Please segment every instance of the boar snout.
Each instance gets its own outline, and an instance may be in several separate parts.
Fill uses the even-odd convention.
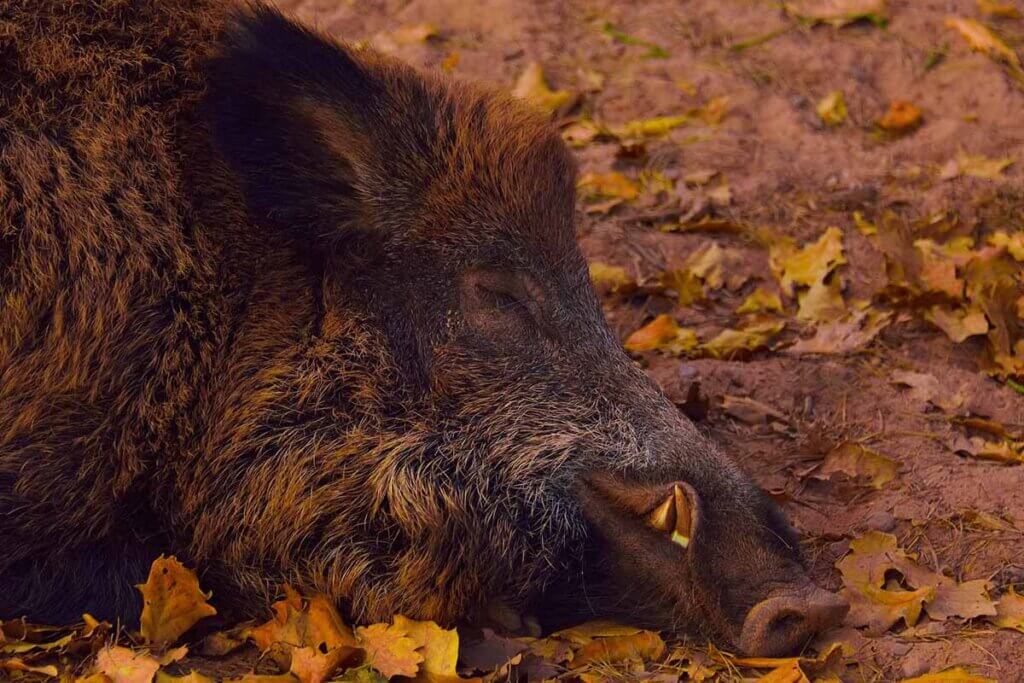
[[[825,591],[812,584],[808,578],[805,585],[801,590],[785,589],[758,603],[749,612],[744,622],[739,641],[740,648],[749,656],[774,657],[785,655],[797,650],[818,633],[838,625],[849,611],[849,604],[844,598]]]

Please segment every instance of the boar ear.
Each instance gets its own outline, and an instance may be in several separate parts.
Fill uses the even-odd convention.
[[[377,57],[356,56],[353,51],[292,22],[266,6],[254,4],[234,15],[226,24],[216,51],[206,66],[206,93],[200,109],[212,133],[214,144],[240,180],[249,208],[256,218],[306,236],[325,237],[345,234],[351,229],[367,227],[371,221],[365,214],[373,157],[381,155],[372,138],[388,95],[388,79],[411,76]]]

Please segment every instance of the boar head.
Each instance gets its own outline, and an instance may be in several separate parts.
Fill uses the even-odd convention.
[[[448,622],[473,616],[495,596],[540,613],[550,623],[598,615],[704,635],[752,654],[771,655],[790,651],[846,614],[842,600],[813,586],[800,562],[797,539],[779,512],[740,469],[694,428],[630,359],[607,326],[574,235],[574,162],[543,117],[497,92],[423,73],[371,52],[339,45],[257,5],[233,18],[209,67],[204,113],[217,149],[237,181],[257,229],[288,235],[297,255],[318,274],[323,312],[313,344],[333,349],[334,368],[296,366],[275,376],[276,400],[261,404],[260,428],[218,426],[237,435],[217,448],[219,491],[205,490],[205,518],[194,524],[194,555],[295,580],[343,599],[356,618],[385,619],[397,612]],[[267,479],[251,475],[270,459],[269,469],[307,497],[258,507]]]

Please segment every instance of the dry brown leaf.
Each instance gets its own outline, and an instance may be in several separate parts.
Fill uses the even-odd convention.
[[[914,245],[920,254],[920,279],[926,291],[942,294],[956,300],[962,299],[964,293],[964,283],[957,275],[957,268],[958,260],[957,256],[943,249],[932,240],[924,239],[914,241]]]
[[[912,678],[903,679],[900,683],[998,683],[993,679],[970,673],[961,667],[955,667],[940,672],[927,674]]]
[[[786,353],[797,354],[840,354],[849,353],[863,348],[875,338],[892,320],[892,312],[868,310],[866,311],[852,311],[846,316],[830,323],[818,325],[814,336],[808,339],[803,339],[787,349]]]
[[[1000,18],[1016,19],[1021,17],[1020,11],[1013,2],[999,2],[996,0],[977,0],[977,5],[980,12],[987,15]]]
[[[975,309],[950,308],[945,306],[936,305],[924,311],[924,318],[939,328],[955,343],[961,343],[971,336],[986,334],[989,329],[989,322],[982,311]]]
[[[842,91],[837,90],[830,93],[820,100],[817,105],[816,110],[822,122],[829,126],[837,126],[843,123],[847,117],[847,110],[844,95]]]
[[[943,387],[937,378],[933,374],[899,370],[892,372],[891,383],[897,386],[910,387],[909,396],[916,401],[930,403],[948,412],[956,411],[964,402],[963,395],[959,392],[954,393]]]
[[[767,424],[773,421],[788,424],[789,422],[785,415],[767,404],[749,398],[726,395],[722,397],[722,408],[725,413],[747,424],[755,425],[760,424]]]
[[[417,644],[404,629],[394,624],[375,624],[370,626],[357,628],[356,633],[361,647],[365,650],[367,663],[386,677],[400,676],[413,677],[417,675],[420,665],[425,659],[417,650]]]
[[[135,652],[128,648],[117,646],[112,646],[99,651],[92,671],[107,676],[112,683],[150,683],[161,665],[153,656],[146,652]]]
[[[657,350],[677,355],[691,351],[698,346],[699,341],[694,331],[687,328],[681,328],[672,317],[666,314],[661,314],[649,323],[631,334],[624,343],[624,347],[631,352],[639,352]]]
[[[1020,61],[1016,53],[993,33],[988,27],[973,19],[954,17],[950,17],[946,19],[946,26],[958,32],[973,50],[984,53],[995,60],[1005,62],[1016,67],[1020,67]]]
[[[596,638],[630,636],[640,633],[643,629],[607,620],[593,620],[553,633],[551,638],[556,638],[580,645],[584,645],[591,642]]]
[[[1001,628],[1017,630],[1024,634],[1024,595],[1017,594],[1011,586],[996,604],[996,614],[988,619],[993,623]]]
[[[141,633],[145,641],[157,647],[165,647],[173,643],[192,626],[203,618],[215,615],[217,610],[207,602],[210,596],[202,591],[195,573],[185,567],[173,557],[166,558],[162,556],[153,562],[146,584],[137,585],[144,602],[141,618]]]
[[[921,111],[918,107],[908,101],[895,100],[890,103],[888,111],[877,121],[878,127],[889,133],[896,134],[904,134],[917,129],[921,124],[923,119]]]
[[[925,608],[930,618],[936,621],[943,621],[952,617],[967,619],[975,618],[981,616],[993,616],[997,609],[988,595],[988,581],[983,579],[971,580],[959,584],[943,576],[944,581],[940,581],[936,588],[936,594],[933,600],[928,603]]]
[[[532,62],[527,65],[522,73],[518,78],[512,90],[512,95],[525,100],[540,110],[553,115],[568,110],[577,99],[571,92],[564,90],[552,90],[544,74],[543,69],[538,62]]]
[[[859,444],[851,442],[844,442],[833,449],[826,455],[819,473],[822,477],[830,477],[834,474],[841,473],[853,479],[864,480],[873,488],[880,489],[895,478],[898,473],[898,466],[896,462],[878,453]]]
[[[982,155],[970,155],[960,151],[957,157],[946,164],[940,172],[940,178],[944,180],[950,180],[962,175],[987,180],[996,180],[1003,177],[1003,171],[1014,163],[1014,159],[1009,157],[993,159]]]

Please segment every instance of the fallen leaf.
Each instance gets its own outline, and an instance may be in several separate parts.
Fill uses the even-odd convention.
[[[983,312],[975,309],[950,308],[946,306],[936,305],[925,311],[923,315],[925,319],[938,327],[955,343],[961,343],[971,336],[986,334],[989,329],[989,323]]]
[[[265,675],[250,673],[236,678],[224,679],[223,683],[298,683],[298,679],[293,675],[289,673],[283,674]]]
[[[1001,628],[1018,630],[1024,634],[1024,596],[1016,593],[1012,585],[996,604],[996,614],[988,619],[993,623]]]
[[[1014,163],[1014,159],[1007,157],[995,159],[980,155],[969,155],[961,151],[956,158],[945,165],[940,174],[940,178],[944,180],[950,180],[962,175],[989,180],[996,180],[1002,178],[1003,171]]]
[[[432,621],[415,621],[396,614],[394,624],[405,631],[409,638],[415,642],[423,659],[420,669],[420,677],[429,680],[434,680],[457,677],[456,667],[459,656],[459,637],[457,631],[444,629]]]
[[[616,663],[628,660],[644,661],[649,660],[655,660],[661,657],[665,649],[665,644],[659,634],[649,631],[639,631],[638,633],[595,638],[577,650],[570,666],[574,669],[580,668],[596,662]]]
[[[855,480],[866,480],[872,488],[880,489],[886,484],[892,481],[898,475],[898,466],[896,462],[878,453],[859,444],[851,442],[844,442],[833,449],[827,454],[822,464],[819,474],[824,477],[830,477],[834,474],[841,473]]]
[[[1017,261],[1024,262],[1024,232],[1016,232],[1010,235],[1004,231],[998,231],[989,236],[988,243],[994,246],[1006,249],[1011,256]]]
[[[639,189],[634,182],[622,174],[617,172],[607,173],[586,173],[579,179],[578,186],[585,199],[608,199],[629,200],[636,199],[639,195]]]
[[[291,651],[290,671],[300,683],[322,683],[331,679],[334,673],[345,664],[352,663],[359,659],[362,652],[361,648],[349,647],[338,647],[324,651],[317,647],[295,647]]]
[[[1005,62],[1016,67],[1020,67],[1020,62],[1016,53],[993,33],[990,29],[976,20],[966,18],[948,17],[945,22],[947,27],[958,32],[973,50],[984,53],[995,60]]]
[[[788,424],[789,422],[785,415],[769,405],[749,398],[724,395],[722,399],[722,410],[727,414],[747,424],[755,425],[760,424],[767,424],[773,421]]]
[[[675,291],[677,296],[677,304],[681,307],[686,307],[703,300],[705,296],[704,287],[704,280],[687,267],[682,269],[673,269],[663,272],[660,277],[660,284],[667,290]]]
[[[429,23],[422,23],[413,25],[400,27],[388,34],[394,41],[400,44],[422,43],[439,36],[438,28],[434,25]]]
[[[92,671],[107,676],[112,683],[150,683],[161,665],[153,656],[145,652],[135,652],[130,649],[119,646],[112,646],[99,651]]]
[[[910,387],[909,395],[912,400],[920,402],[927,402],[948,412],[952,412],[958,409],[963,403],[964,399],[961,393],[954,393],[944,387],[935,376],[929,373],[922,373],[910,371],[898,370],[892,372],[891,383],[897,386]]]
[[[885,0],[790,0],[782,4],[789,14],[806,23],[824,23],[839,27],[861,20],[869,21],[878,26],[887,24],[886,5]]]
[[[889,133],[896,134],[904,134],[915,130],[921,125],[923,118],[920,109],[909,101],[895,100],[890,103],[889,109],[877,122],[878,127]]]
[[[712,358],[729,360],[745,354],[766,348],[771,339],[785,327],[785,322],[773,322],[769,321],[755,324],[743,329],[725,329],[712,339],[701,345],[700,349]]]
[[[631,334],[624,343],[624,347],[630,352],[639,352],[657,350],[677,355],[690,351],[697,347],[699,341],[694,331],[687,328],[681,328],[672,317],[666,314],[661,314],[649,323]]]
[[[877,225],[867,220],[860,211],[854,211],[852,215],[853,221],[859,232],[866,236],[876,235],[878,231]]]
[[[841,277],[834,275],[826,281],[813,283],[807,290],[797,293],[798,303],[797,319],[804,322],[823,323],[829,323],[843,318],[847,313],[847,308],[842,295],[843,282]]]
[[[759,286],[749,295],[744,300],[736,310],[737,314],[759,313],[766,312],[780,312],[784,309],[779,295],[764,288]]]
[[[817,105],[816,110],[823,123],[830,126],[837,126],[843,123],[847,117],[847,109],[843,92],[838,90],[830,93],[820,100]]]
[[[173,557],[166,558],[162,556],[153,562],[146,584],[137,586],[143,597],[140,631],[145,641],[159,648],[172,644],[197,622],[206,617],[215,615],[217,611],[207,601],[211,595],[202,592],[196,574],[185,567]]]
[[[220,657],[230,653],[244,645],[249,637],[249,626],[241,626],[228,630],[215,632],[204,637],[198,652],[203,656]]]
[[[892,320],[892,312],[868,310],[869,311],[853,311],[844,317],[825,324],[818,325],[813,337],[801,340],[785,350],[787,354],[840,354],[849,353],[863,348],[875,338]]]
[[[0,673],[6,672],[15,673],[37,673],[52,678],[56,678],[60,673],[57,667],[51,664],[37,665],[26,663],[23,659],[15,657],[16,658],[0,659]]]
[[[930,618],[936,621],[943,621],[952,617],[957,617],[963,619],[970,619],[982,616],[992,616],[996,614],[996,607],[988,595],[988,581],[983,579],[974,580],[957,583],[949,578],[936,585],[936,594],[933,600],[928,603],[925,608]]]
[[[461,59],[460,53],[457,51],[452,51],[441,61],[440,68],[444,71],[449,73],[453,72],[458,65]]]
[[[571,642],[578,645],[582,645],[592,642],[595,638],[629,636],[641,633],[643,629],[608,620],[593,620],[552,633],[552,637]]]
[[[537,62],[531,62],[525,68],[517,80],[512,90],[512,95],[528,102],[540,110],[553,115],[568,109],[572,106],[576,98],[571,92],[564,90],[552,90],[545,76],[541,65]]]
[[[1011,2],[998,2],[995,0],[977,0],[977,5],[980,12],[993,17],[1012,19],[1021,18],[1021,14],[1016,5]]]
[[[830,227],[814,242],[798,248],[784,241],[777,242],[770,247],[774,268],[779,276],[782,289],[788,295],[792,295],[794,285],[812,286],[823,282],[833,269],[846,262],[843,252],[842,231],[836,227]]]
[[[590,279],[596,290],[601,293],[610,294],[627,294],[635,290],[637,283],[628,273],[625,268],[600,262],[590,262],[588,266]]]
[[[940,672],[926,674],[918,677],[903,679],[899,683],[998,683],[993,679],[970,673],[961,667],[946,669]]]
[[[964,282],[957,275],[958,258],[942,248],[932,240],[926,239],[915,240],[914,245],[920,256],[920,279],[926,291],[941,294],[956,300],[962,299],[964,292]]]
[[[687,115],[674,115],[635,120],[625,123],[618,127],[611,127],[612,134],[620,138],[641,138],[662,136],[674,129],[687,123],[691,118]]]
[[[420,664],[424,661],[424,656],[417,652],[417,644],[404,629],[394,624],[375,624],[370,626],[357,628],[356,633],[360,644],[366,652],[366,662],[386,677],[400,676],[413,677],[418,673]]]
[[[193,670],[188,674],[181,676],[173,676],[162,670],[157,672],[154,683],[215,683],[214,679]]]

